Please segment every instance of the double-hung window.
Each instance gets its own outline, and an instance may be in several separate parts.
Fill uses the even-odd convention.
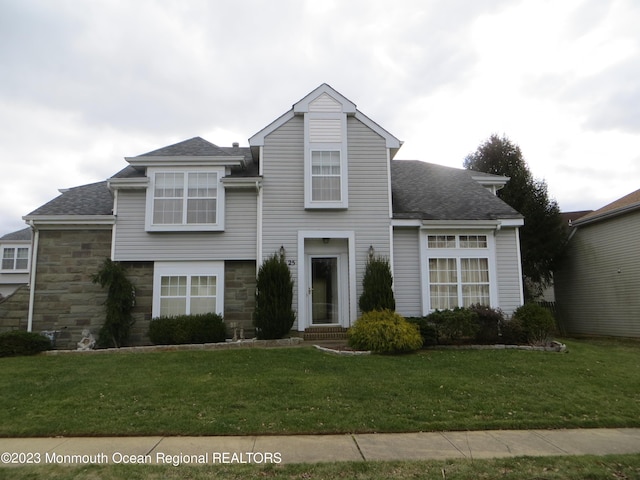
[[[340,150],[322,150],[318,151],[314,150],[311,154],[312,202],[322,202],[326,201],[335,202],[340,202],[342,197],[341,188],[341,173]]]
[[[209,230],[220,230],[224,229],[223,220],[224,191],[220,184],[222,172],[218,169],[178,170],[161,170],[149,169],[148,173],[151,180],[147,195],[147,231]]]
[[[348,207],[348,169],[346,141],[346,116],[342,113],[316,112],[305,113],[305,209],[344,209]]]
[[[426,238],[428,293],[429,310],[444,309],[450,309],[456,307],[467,307],[474,304],[491,305],[491,253],[489,236],[484,234],[463,235],[455,234],[428,234]]]
[[[5,246],[2,250],[1,270],[12,272],[27,272],[29,265],[29,247],[15,247]]]
[[[224,266],[223,262],[157,262],[154,266],[154,280],[153,317],[172,316],[188,314],[223,313],[223,302]]]

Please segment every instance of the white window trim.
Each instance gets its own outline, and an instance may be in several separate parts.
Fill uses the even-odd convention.
[[[153,232],[186,231],[224,231],[225,217],[225,189],[222,182],[225,172],[225,167],[199,167],[161,168],[149,167],[147,170],[147,175],[149,179],[149,183],[147,187],[146,198],[145,227],[146,231]],[[153,224],[155,177],[155,173],[182,173],[186,175],[193,172],[213,173],[217,174],[216,222],[216,224]]]
[[[347,126],[346,115],[343,113],[331,113],[309,112],[305,114],[304,125],[305,136],[304,145],[304,158],[305,166],[304,171],[305,209],[348,209],[348,167],[347,144]],[[314,201],[312,198],[312,151],[340,151],[341,201]],[[332,119],[341,119],[341,142],[331,143],[310,142],[309,120],[313,118]]]
[[[160,314],[160,298],[161,278],[167,276],[216,276],[216,309],[218,314],[223,315],[224,311],[224,261],[204,261],[202,262],[155,262],[154,267],[153,290],[152,313],[152,318],[157,318]]]
[[[21,273],[19,274],[29,273],[30,269],[31,261],[31,249],[29,244],[3,244],[0,249],[0,272],[3,273]],[[21,249],[27,249],[27,267],[23,269],[15,269],[17,268],[6,269],[2,268],[2,261],[4,258],[4,251],[7,249],[15,249],[13,260],[15,265],[17,253],[17,249]]]
[[[497,273],[496,258],[496,244],[493,230],[434,230],[422,229],[420,233],[420,262],[423,315],[427,315],[435,310],[431,306],[429,269],[428,262],[430,258],[455,258],[458,270],[460,266],[459,258],[487,258],[489,271],[489,290],[490,306],[494,308],[498,307]],[[456,245],[459,245],[459,236],[464,235],[487,235],[487,248],[427,248],[428,235],[456,235]],[[460,292],[459,288],[458,293],[460,302]],[[460,279],[457,284],[460,285]]]

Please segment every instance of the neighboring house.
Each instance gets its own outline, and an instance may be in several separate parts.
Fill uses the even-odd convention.
[[[198,137],[134,157],[126,157],[127,166],[106,181],[65,190],[62,195],[24,217],[34,229],[36,271],[28,325],[34,330],[67,328],[59,338],[74,346],[83,327],[97,330],[103,321],[104,290],[90,281],[105,256],[124,263],[136,288],[135,324],[132,343],[148,343],[146,332],[150,319],[158,316],[213,311],[223,314],[227,322],[252,330],[256,270],[264,259],[274,254],[284,255],[294,281],[295,332],[303,332],[311,327],[350,327],[359,316],[358,303],[366,264],[371,255],[389,257],[393,272],[397,311],[407,316],[420,316],[437,309],[480,303],[502,308],[508,315],[523,302],[518,229],[524,218],[494,195],[508,178],[414,161],[393,160],[402,142],[358,110],[354,104],[325,83],[294,104],[292,108],[249,139],[249,147],[219,147]]]
[[[559,318],[565,330],[571,334],[640,337],[640,189],[596,211],[591,212],[572,222],[566,261],[554,275],[555,283],[556,305]]]
[[[0,237],[0,298],[7,297],[12,294],[20,287],[29,283],[29,274],[31,251],[31,241],[32,235],[31,228],[27,227],[18,231],[13,232]]]

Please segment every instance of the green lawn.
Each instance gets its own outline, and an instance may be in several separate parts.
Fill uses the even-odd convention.
[[[404,356],[336,356],[308,348],[246,349],[215,351],[150,353],[142,354],[43,356],[0,359],[0,436],[101,435],[204,435],[366,432],[640,426],[640,343],[569,341],[567,354],[504,350],[432,350]]]
[[[187,478],[193,480],[215,479],[222,480],[232,479],[315,480],[340,479],[365,480],[408,480],[412,479],[453,480],[501,479],[506,480],[537,479],[560,480],[611,479],[627,480],[640,478],[640,455],[615,455],[599,457],[592,456],[572,457],[525,457],[483,460],[380,462],[357,462],[263,466],[249,465],[181,467],[140,465],[85,466],[81,467],[55,466],[0,468],[0,480],[32,480],[38,478],[53,480],[115,480],[126,478],[132,480],[175,480]]]

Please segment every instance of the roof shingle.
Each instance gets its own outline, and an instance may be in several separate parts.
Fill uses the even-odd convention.
[[[477,176],[478,172],[453,168],[420,161],[395,160],[391,162],[392,191],[394,218],[405,219],[436,220],[491,220],[511,218],[523,218],[520,214],[473,179],[472,176]]]

